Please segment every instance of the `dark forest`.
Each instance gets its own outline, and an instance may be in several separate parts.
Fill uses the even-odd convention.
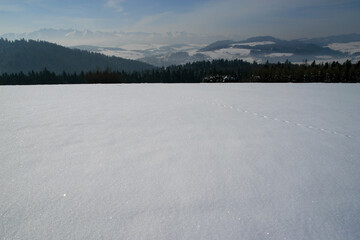
[[[299,64],[293,64],[289,62],[273,64],[268,63],[262,64],[245,62],[241,60],[216,60],[212,61],[206,61],[149,70],[128,72],[122,71],[113,71],[109,68],[105,70],[99,70],[76,73],[72,73],[64,72],[60,74],[47,70],[46,68],[41,71],[24,73],[23,72],[10,74],[4,73],[0,76],[0,85],[24,85],[47,84],[80,84],[111,83],[189,83],[212,82],[262,82],[266,83],[281,82],[307,83],[312,82],[339,83],[356,83],[360,82],[360,62],[354,64],[349,61],[341,64],[337,62],[316,64],[316,62]]]

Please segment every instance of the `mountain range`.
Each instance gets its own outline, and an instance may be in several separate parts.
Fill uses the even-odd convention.
[[[290,61],[294,63],[302,63],[306,61],[327,62],[337,61],[342,62],[349,60],[356,62],[360,60],[360,34],[354,34],[340,35],[318,38],[306,38],[291,40],[284,40],[269,36],[252,37],[245,40],[228,40],[214,41],[220,36],[213,36],[213,38],[184,32],[168,33],[120,32],[106,32],[86,30],[82,31],[71,29],[43,29],[35,32],[18,34],[11,33],[0,35],[1,38],[12,39],[39,39],[54,42],[62,42],[70,48],[84,50],[93,53],[98,53],[112,57],[134,60],[160,67],[164,66],[184,64],[190,62],[219,59],[239,59],[250,62],[255,61],[259,63],[271,62],[272,63]],[[214,39],[210,44],[206,43]],[[72,43],[81,43],[81,45],[77,44]]]
[[[43,40],[56,43],[65,46],[84,45],[88,45],[112,47],[118,47],[125,44],[162,44],[162,45],[178,43],[191,43],[200,44],[209,43],[218,40],[222,36],[216,36],[202,35],[190,33],[184,31],[180,32],[154,33],[142,32],[134,32],[112,31],[111,32],[103,31],[80,30],[74,29],[59,29],[45,28],[33,32],[15,33],[8,33],[0,34],[0,38],[11,40],[22,39]]]
[[[184,64],[190,62],[219,59],[240,59],[251,62],[255,61],[261,63],[269,62],[273,63],[289,61],[296,63],[310,62],[314,61],[319,62],[330,62],[335,61],[342,62],[349,60],[355,62],[360,61],[360,34],[344,35],[332,36],[324,38],[303,39],[289,40],[283,40],[268,36],[253,37],[240,41],[227,40],[217,41],[207,45],[201,44],[190,44],[186,43],[182,44],[163,45],[159,44],[126,44],[118,48],[108,47],[86,46],[82,45],[73,47],[80,49],[87,50],[111,56],[116,56],[140,61],[157,66],[164,66]]]

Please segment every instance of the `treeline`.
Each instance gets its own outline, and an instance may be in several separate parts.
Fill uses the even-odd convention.
[[[245,62],[241,60],[215,60],[211,61],[196,62],[178,66],[173,66],[144,71],[127,72],[123,71],[100,70],[76,73],[68,73],[56,74],[46,69],[39,72],[32,71],[26,74],[22,72],[9,74],[5,73],[0,76],[0,85],[23,85],[46,84],[82,84],[105,83],[189,83],[212,82],[330,82],[338,82],[349,83],[360,82],[360,62],[354,64],[348,61],[342,64],[337,62],[321,64],[317,64],[314,62],[310,64],[293,64],[289,62],[273,64],[267,63],[263,64],[251,63]]]
[[[360,62],[353,64],[348,60],[342,64],[336,62],[321,64],[316,64],[314,60],[310,65],[306,63],[302,64],[292,64],[288,61],[284,63],[272,64],[267,63],[263,65],[254,66],[251,70],[251,76],[250,81],[255,82],[324,82],[335,83],[339,82],[348,83],[360,82]]]

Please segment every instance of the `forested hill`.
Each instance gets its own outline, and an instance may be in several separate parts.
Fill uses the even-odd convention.
[[[71,49],[51,43],[43,41],[25,40],[21,40],[9,41],[5,39],[0,39],[0,73],[13,73],[37,71],[41,71],[45,69],[57,73],[61,73],[64,71],[68,73],[79,73],[82,71],[86,72],[89,71],[110,69],[116,71],[123,71],[128,72],[135,71],[148,70],[154,68],[154,67],[148,64],[137,61],[124,59],[117,57],[110,57],[100,54],[75,49]]]

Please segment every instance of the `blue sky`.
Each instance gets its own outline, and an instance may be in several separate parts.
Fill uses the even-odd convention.
[[[315,37],[348,33],[360,33],[360,0],[305,0],[301,1],[291,0],[255,0],[251,1],[235,0],[183,0],[179,1],[163,0],[0,0],[0,34],[12,32],[18,33],[35,31],[44,28],[66,29],[70,28],[81,30],[119,31],[166,32],[184,31],[198,34],[219,35],[236,35],[246,37],[260,35],[270,35],[287,39],[303,37]]]

